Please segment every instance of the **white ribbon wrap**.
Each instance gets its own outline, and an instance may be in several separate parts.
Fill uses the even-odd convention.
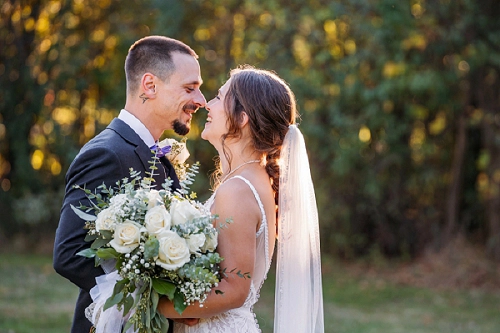
[[[102,275],[96,278],[96,285],[91,289],[90,294],[94,302],[86,309],[87,318],[92,322],[96,330],[95,333],[121,333],[125,322],[132,313],[132,312],[124,318],[122,311],[118,310],[116,305],[109,308],[104,311],[102,311],[104,305],[107,299],[112,295],[113,289],[117,281],[121,278],[117,271],[110,272],[112,273]],[[126,333],[134,333],[133,326],[126,331]]]

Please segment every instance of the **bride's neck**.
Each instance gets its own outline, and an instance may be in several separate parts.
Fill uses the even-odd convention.
[[[262,156],[263,155],[248,146],[245,146],[241,144],[237,143],[227,144],[225,150],[228,155],[230,159],[229,161],[221,148],[219,152],[222,171],[223,175],[224,175],[245,163],[256,160],[261,160]]]

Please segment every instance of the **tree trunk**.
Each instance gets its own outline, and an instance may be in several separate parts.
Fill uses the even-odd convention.
[[[456,124],[456,133],[454,150],[452,163],[451,166],[451,180],[449,185],[446,203],[445,228],[444,230],[443,245],[450,241],[458,230],[461,194],[463,179],[463,174],[465,155],[467,144],[467,128],[466,111],[464,110],[457,119]],[[469,103],[468,102],[463,104],[465,109],[469,107]],[[467,90],[467,96],[469,96],[468,88]]]
[[[500,261],[500,118],[500,70],[489,67],[484,67],[479,73],[479,78],[476,93],[479,108],[485,113],[481,124],[483,148],[487,153],[489,157],[489,163],[486,170],[488,178],[488,189],[486,193],[486,217],[489,229],[487,245],[490,255],[496,260]]]

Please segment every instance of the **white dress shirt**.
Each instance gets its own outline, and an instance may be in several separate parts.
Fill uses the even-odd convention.
[[[155,140],[150,132],[142,122],[132,114],[126,110],[122,109],[119,114],[118,118],[123,121],[132,128],[143,141],[149,148],[155,144]]]

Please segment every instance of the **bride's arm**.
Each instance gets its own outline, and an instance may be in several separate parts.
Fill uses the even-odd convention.
[[[216,290],[221,290],[223,294],[216,294],[213,289],[201,308],[199,302],[187,307],[181,316],[174,309],[173,304],[165,297],[161,298],[157,309],[167,318],[200,318],[209,317],[242,306],[249,292],[251,282],[249,278],[239,277],[236,272],[248,273],[253,274],[255,255],[256,239],[255,235],[257,226],[260,220],[260,211],[257,203],[249,187],[243,181],[231,181],[224,184],[218,189],[213,208],[213,213],[219,216],[217,226],[229,218],[234,221],[219,231],[217,252],[224,258],[220,269],[226,269],[227,277],[222,279]],[[234,273],[228,273],[234,269]]]

